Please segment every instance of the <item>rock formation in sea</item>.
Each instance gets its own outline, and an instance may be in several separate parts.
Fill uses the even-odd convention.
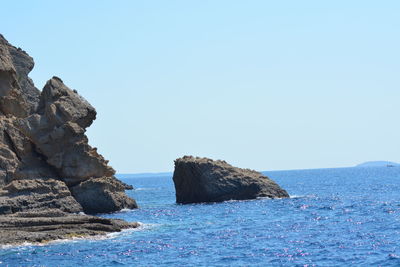
[[[42,91],[38,90],[28,75],[34,65],[33,59],[24,51],[12,45],[0,34],[0,214],[14,214],[24,212],[46,213],[47,208],[56,209],[66,214],[79,212],[94,213],[103,213],[116,211],[126,208],[137,208],[136,202],[125,194],[126,185],[114,177],[115,171],[97,151],[97,149],[90,146],[85,131],[96,118],[96,110],[82,97],[74,90],[69,89],[59,77],[53,77],[47,82]]]
[[[176,193],[176,202],[182,204],[208,202],[219,202],[229,200],[237,200],[254,199],[259,197],[276,198],[285,198],[289,197],[288,193],[272,180],[260,173],[252,170],[234,167],[222,160],[213,160],[206,158],[187,156],[175,160],[175,168],[173,177]]]

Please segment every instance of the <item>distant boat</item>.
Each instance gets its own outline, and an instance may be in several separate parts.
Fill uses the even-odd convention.
[[[387,161],[369,161],[357,165],[356,167],[395,167],[400,166],[400,164],[395,162]]]

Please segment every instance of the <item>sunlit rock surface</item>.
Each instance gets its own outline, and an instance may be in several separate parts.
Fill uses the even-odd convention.
[[[114,177],[115,171],[97,151],[88,144],[88,139],[85,134],[86,128],[90,126],[96,117],[96,110],[82,97],[74,90],[69,89],[60,78],[54,77],[49,80],[41,91],[36,88],[33,82],[28,76],[34,65],[33,59],[24,51],[11,45],[4,37],[0,34],[0,214],[13,214],[18,212],[37,211],[43,212],[47,209],[57,209],[65,213],[81,212],[94,213],[112,212],[127,208],[137,208],[136,202],[125,194],[126,185],[122,183]]]
[[[260,173],[252,170],[234,167],[222,160],[212,160],[207,158],[203,158],[188,156],[175,160],[175,168],[173,176],[176,193],[176,202],[184,204],[190,203],[213,202],[219,202],[229,200],[237,200],[254,199],[259,197],[278,198],[284,198],[289,197],[288,193],[272,180]]]

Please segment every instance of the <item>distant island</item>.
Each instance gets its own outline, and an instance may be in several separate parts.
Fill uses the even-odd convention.
[[[369,161],[357,165],[354,167],[393,167],[400,166],[400,164],[398,163],[387,161]]]

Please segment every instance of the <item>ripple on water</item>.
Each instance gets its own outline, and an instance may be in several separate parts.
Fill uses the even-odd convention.
[[[189,205],[175,205],[174,187],[170,177],[159,177],[127,178],[123,180],[142,190],[128,191],[136,199],[141,208],[102,216],[142,222],[140,228],[109,235],[105,239],[61,241],[44,246],[5,247],[0,250],[0,262],[10,266],[117,266],[121,265],[136,266],[297,266],[400,266],[399,249],[398,250],[400,226],[398,194],[400,187],[400,168],[360,169],[341,169],[270,172],[267,174],[288,191],[291,197],[287,199],[263,199],[247,201],[232,201],[221,203]]]

